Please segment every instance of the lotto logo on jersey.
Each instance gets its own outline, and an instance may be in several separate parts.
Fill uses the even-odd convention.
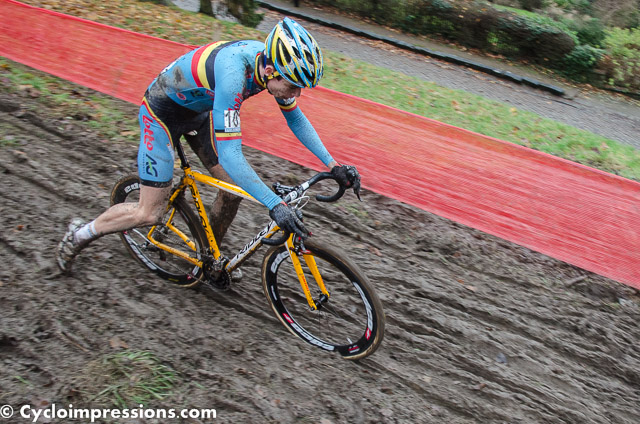
[[[152,130],[150,129],[152,121],[147,116],[143,116],[144,132],[143,142],[149,151],[153,150],[154,134]]]

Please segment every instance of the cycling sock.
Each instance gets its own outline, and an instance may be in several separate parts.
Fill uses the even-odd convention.
[[[82,227],[76,232],[74,237],[76,242],[80,244],[86,243],[98,237],[99,235],[95,228],[95,220],[86,224]]]

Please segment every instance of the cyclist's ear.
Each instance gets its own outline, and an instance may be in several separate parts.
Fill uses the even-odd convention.
[[[268,64],[264,67],[264,71],[267,76],[271,75],[275,72],[275,68],[273,65],[269,64]]]

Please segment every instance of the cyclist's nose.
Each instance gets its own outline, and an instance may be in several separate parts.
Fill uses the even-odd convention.
[[[297,97],[296,98],[300,96],[301,94],[301,90],[303,90],[299,87],[298,87],[294,89],[293,93],[294,93],[293,97]]]

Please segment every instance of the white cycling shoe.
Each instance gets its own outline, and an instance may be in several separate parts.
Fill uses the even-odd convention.
[[[75,234],[81,227],[85,225],[85,221],[79,218],[73,218],[69,224],[67,231],[58,246],[56,252],[56,258],[59,268],[65,273],[70,273],[74,259],[86,244],[81,244],[76,242]]]

